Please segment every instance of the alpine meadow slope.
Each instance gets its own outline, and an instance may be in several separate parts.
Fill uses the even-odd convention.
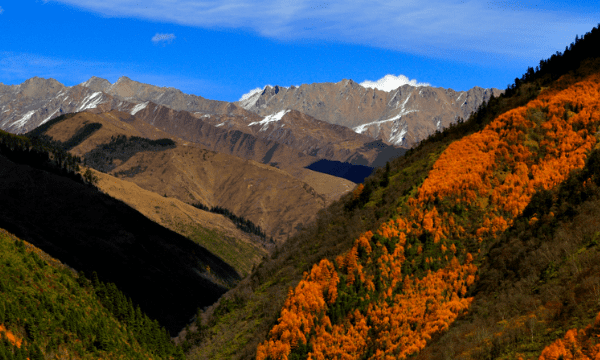
[[[538,69],[531,68],[499,97],[493,97],[466,121],[436,133],[370,177],[353,192],[320,213],[317,223],[289,240],[236,287],[200,316],[193,332],[179,336],[187,338],[188,358],[322,359],[331,358],[405,358],[409,356],[483,358],[500,355],[506,358],[563,355],[581,345],[591,355],[597,349],[593,325],[575,337],[565,326],[571,322],[554,323],[555,328],[539,332],[531,323],[545,324],[551,317],[531,311],[516,315],[509,311],[504,333],[477,332],[478,349],[466,346],[454,354],[427,350],[473,316],[485,319],[487,314],[472,315],[469,309],[477,306],[483,277],[493,262],[497,280],[515,269],[507,265],[498,267],[498,252],[505,232],[549,221],[553,215],[578,227],[572,208],[581,206],[582,216],[590,213],[584,201],[596,199],[600,175],[596,174],[600,113],[600,30],[595,28],[564,51],[540,62]],[[572,283],[591,271],[597,254],[595,234],[600,228],[597,222],[586,224],[582,240],[566,247],[546,270],[545,280],[556,289],[557,282],[548,282],[554,271]],[[539,207],[533,200],[571,178],[572,186],[583,186],[578,199],[569,200],[554,213],[545,211],[550,204]],[[600,303],[586,300],[585,319],[577,316],[578,306],[561,303],[556,314],[567,309],[578,328],[594,322]],[[593,296],[595,276],[585,284],[568,290],[583,300]],[[472,327],[442,342],[446,345],[458,338],[469,340],[476,330]],[[559,303],[562,295],[558,291],[544,292],[550,303]],[[529,242],[530,251],[544,250],[541,242]],[[519,261],[522,255],[499,251]],[[571,192],[560,189],[555,201]],[[500,301],[496,296],[486,298],[494,304]],[[542,292],[540,287],[522,291]],[[566,333],[565,340],[553,342]],[[227,331],[235,323],[237,331]],[[524,272],[523,278],[535,276]]]

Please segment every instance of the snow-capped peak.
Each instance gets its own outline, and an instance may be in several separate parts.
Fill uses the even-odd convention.
[[[376,81],[372,81],[366,80],[359,84],[360,85],[366,88],[374,88],[388,92],[398,88],[399,87],[407,84],[409,85],[418,87],[423,86],[432,86],[428,83],[418,83],[416,79],[410,80],[406,76],[402,75],[396,76],[389,74]]]

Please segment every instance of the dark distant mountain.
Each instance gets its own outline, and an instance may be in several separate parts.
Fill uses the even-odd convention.
[[[346,126],[357,132],[377,139],[381,139],[388,144],[409,148],[436,131],[447,127],[460,117],[465,119],[484,102],[488,101],[491,95],[498,96],[503,92],[497,89],[484,89],[476,86],[468,91],[456,91],[437,87],[404,85],[390,92],[364,87],[354,81],[345,79],[337,83],[324,83],[304,84],[299,87],[267,86],[264,90],[235,103],[246,109],[262,116],[271,115],[287,109],[293,109],[328,123]]]

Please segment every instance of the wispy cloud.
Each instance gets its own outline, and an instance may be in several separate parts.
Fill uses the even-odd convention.
[[[156,33],[152,38],[151,41],[156,44],[162,43],[163,44],[171,43],[176,37],[174,34],[170,33],[163,33],[165,34],[160,33]]]
[[[268,0],[257,2],[246,0],[173,0],[169,1],[149,0],[140,7],[138,0],[53,0],[110,16],[142,18],[206,28],[237,28],[250,29],[263,36],[283,40],[303,40],[310,39],[351,43],[395,50],[438,58],[460,57],[465,61],[485,58],[488,62],[513,57],[537,60],[547,56],[559,46],[563,46],[574,40],[574,34],[582,34],[595,26],[600,10],[572,12],[546,7],[548,2],[540,0],[502,1],[459,0],[434,0],[426,1],[408,0],[391,2],[367,0],[322,2],[313,0]]]
[[[4,10],[0,5],[0,13],[1,15],[4,11]]]

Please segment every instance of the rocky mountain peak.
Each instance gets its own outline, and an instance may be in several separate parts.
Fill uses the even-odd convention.
[[[37,77],[33,77],[20,84],[19,88],[19,92],[24,96],[31,98],[38,99],[44,99],[49,97],[59,92],[65,88],[65,86],[53,78],[47,79]]]
[[[364,87],[349,78],[336,83],[326,83],[304,84],[299,88],[266,87],[263,91],[237,103],[242,107],[258,115],[265,116],[277,113],[284,109],[296,110],[322,121],[351,128],[358,133],[370,136],[374,139],[382,139],[389,144],[399,146],[410,147],[434,132],[448,126],[459,117],[466,118],[483,102],[488,100],[492,94],[497,97],[502,91],[495,89],[486,89],[475,87],[466,92],[428,86],[414,86],[410,84],[404,84],[390,91],[382,90],[370,86]]]
[[[89,88],[95,92],[100,91],[106,92],[111,86],[111,84],[108,80],[94,76],[93,75],[90,79],[85,82],[80,84],[82,86]]]

